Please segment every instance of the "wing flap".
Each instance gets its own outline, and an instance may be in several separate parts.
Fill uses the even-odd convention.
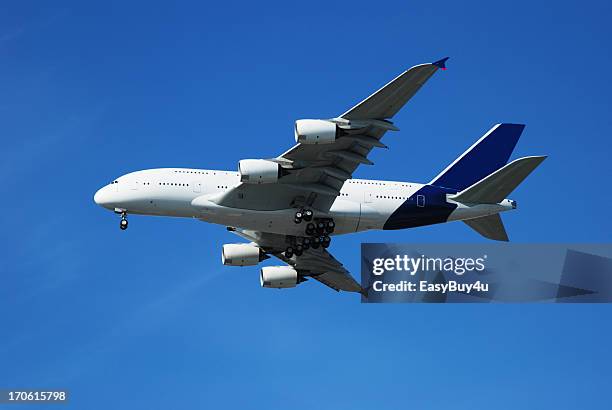
[[[330,271],[322,274],[311,276],[316,280],[325,285],[337,291],[344,291],[351,292],[362,293],[362,290],[359,284],[349,275]]]
[[[358,283],[343,266],[343,265],[324,249],[314,249],[310,248],[301,256],[296,258],[295,268],[299,270],[310,272],[310,276],[329,287],[338,291],[342,290],[350,292],[361,292],[361,287]]]

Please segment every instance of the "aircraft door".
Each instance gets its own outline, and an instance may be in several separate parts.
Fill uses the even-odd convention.
[[[193,192],[196,193],[201,193],[202,191],[202,182],[200,181],[194,181],[192,182]]]
[[[416,202],[417,200],[417,207],[425,207],[425,196],[423,195],[417,195]]]

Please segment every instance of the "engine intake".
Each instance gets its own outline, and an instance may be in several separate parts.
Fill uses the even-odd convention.
[[[279,164],[272,161],[261,159],[245,159],[238,162],[238,168],[241,182],[252,184],[257,184],[276,183],[281,176],[281,168]]]
[[[295,121],[295,138],[296,142],[304,144],[326,144],[333,143],[339,135],[340,131],[338,127],[335,123],[329,121],[313,119],[304,119]]]
[[[261,268],[260,278],[261,286],[268,288],[288,288],[295,287],[298,283],[298,273],[292,266],[268,266]]]
[[[225,244],[222,248],[222,262],[224,265],[235,266],[251,266],[256,265],[265,258],[265,255],[261,249],[255,245],[242,243],[240,244]]]

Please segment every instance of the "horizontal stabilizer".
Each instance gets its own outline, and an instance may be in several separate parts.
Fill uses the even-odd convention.
[[[531,156],[515,160],[477,182],[455,195],[451,197],[452,200],[464,203],[498,203],[505,199],[536,167],[546,159],[546,156]]]
[[[509,239],[499,213],[487,216],[473,219],[465,220],[463,222],[480,234],[486,238],[501,241],[509,241]]]

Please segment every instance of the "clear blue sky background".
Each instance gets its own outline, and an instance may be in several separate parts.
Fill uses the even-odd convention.
[[[93,204],[94,190],[128,171],[167,166],[235,169],[238,159],[276,156],[293,144],[293,120],[336,116],[408,67],[450,55],[448,72],[439,72],[394,120],[403,131],[385,136],[390,149],[373,153],[374,167],[360,167],[357,177],[426,182],[496,122],[523,122],[528,125],[514,155],[549,154],[549,159],[514,193],[521,210],[504,216],[512,240],[522,242],[610,242],[611,68],[610,2],[456,1],[414,2],[261,2],[99,2],[3,2],[0,18],[0,92],[1,184],[0,387],[63,387],[72,390],[72,409],[182,408],[484,408],[610,408],[610,305],[362,305],[355,294],[337,294],[313,281],[285,292],[259,288],[257,268],[228,268],[220,265],[220,245],[238,240],[222,227],[189,220],[132,216],[128,232],[119,231],[117,217]],[[485,240],[460,223],[402,231],[366,233],[334,239],[333,253],[357,275],[360,242],[480,242]]]

